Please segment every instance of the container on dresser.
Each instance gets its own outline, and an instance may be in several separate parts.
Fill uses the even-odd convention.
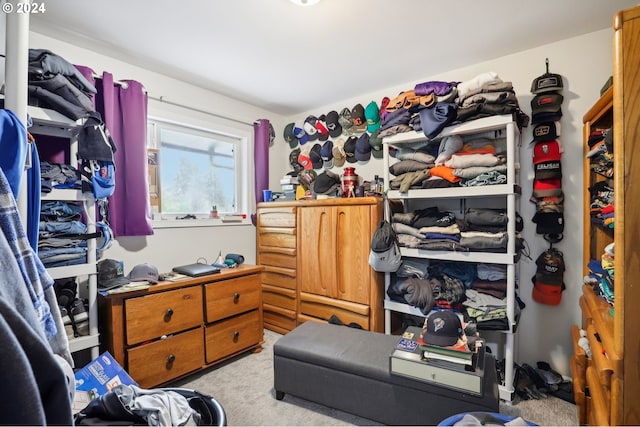
[[[97,306],[96,239],[88,239],[86,262],[67,266],[48,268],[47,271],[53,279],[76,277],[86,278],[86,287],[80,289],[80,296],[88,300],[88,307],[89,335],[69,338],[69,346],[71,353],[90,348],[92,358],[99,356],[99,336]],[[56,111],[37,107],[29,106],[28,111],[33,123],[29,130],[35,137],[37,145],[38,135],[52,136],[69,140],[68,156],[70,167],[79,168],[77,155],[78,149],[77,133],[81,123],[70,119]],[[41,193],[41,201],[57,201],[81,203],[84,208],[87,232],[89,234],[96,232],[96,214],[95,201],[91,193],[84,193],[78,189],[54,189],[47,193]]]
[[[640,348],[637,327],[640,322],[640,310],[636,307],[640,297],[640,251],[637,241],[640,230],[637,208],[640,197],[640,182],[633,177],[640,159],[640,152],[636,149],[640,136],[640,105],[637,100],[640,95],[640,81],[637,77],[637,71],[640,67],[640,51],[637,44],[640,39],[640,5],[617,13],[613,19],[613,84],[584,116],[584,140],[586,157],[588,138],[595,129],[613,127],[613,184],[615,215],[613,232],[591,221],[591,209],[588,188],[604,178],[593,172],[589,161],[585,160],[584,169],[585,202],[584,211],[584,266],[586,275],[589,261],[600,261],[608,244],[615,243],[614,271],[615,275],[613,303],[610,304],[598,296],[591,285],[584,285],[580,303],[582,311],[582,329],[586,330],[593,357],[585,358],[577,349],[572,359],[572,373],[576,387],[575,395],[581,424],[597,425],[640,425],[640,407],[637,403],[640,392],[640,371],[638,367],[638,352]]]
[[[334,315],[345,324],[356,323],[366,330],[383,331],[383,276],[372,269],[368,263],[371,238],[382,215],[381,199],[373,197],[294,201],[259,203],[258,208],[257,239],[257,262],[264,266],[263,285],[265,327],[285,334],[300,323],[308,320],[325,322]]]
[[[506,307],[507,319],[505,328],[498,337],[498,345],[505,361],[504,378],[499,386],[501,399],[511,401],[514,395],[513,381],[514,377],[513,367],[515,346],[516,314],[516,297],[515,293],[517,272],[516,235],[516,200],[520,192],[518,184],[518,146],[520,142],[520,133],[512,115],[502,115],[482,118],[447,127],[439,134],[438,138],[428,143],[438,144],[440,139],[449,136],[458,135],[462,136],[481,134],[488,131],[497,131],[503,140],[506,158],[506,182],[500,184],[464,187],[455,187],[424,189],[410,189],[406,192],[390,189],[390,166],[395,162],[390,154],[390,148],[414,148],[424,146],[428,141],[422,132],[406,132],[383,138],[383,160],[385,189],[391,202],[401,202],[406,213],[418,208],[443,206],[443,210],[455,212],[457,218],[461,219],[468,208],[488,207],[504,209],[508,219],[506,230],[508,238],[506,251],[502,253],[486,252],[474,252],[440,251],[401,247],[402,256],[437,261],[496,264],[504,267],[506,271]],[[392,333],[393,321],[392,313],[401,313],[423,317],[427,316],[420,309],[391,299],[387,296],[384,302],[385,314],[385,333]],[[391,274],[385,274],[385,288],[390,286]],[[479,331],[485,335],[490,331]]]
[[[216,364],[249,350],[260,351],[263,340],[262,302],[260,288],[262,267],[244,264],[236,268],[223,269],[220,273],[208,276],[182,279],[174,282],[163,281],[145,290],[99,296],[99,302],[104,350],[108,350],[142,388],[155,387],[191,373]]]
[[[262,288],[264,327],[280,333],[287,333],[297,326],[297,251],[297,202],[258,203],[257,214],[257,263],[265,268],[262,274]]]

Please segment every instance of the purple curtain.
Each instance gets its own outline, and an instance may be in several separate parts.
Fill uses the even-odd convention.
[[[147,110],[147,96],[139,82],[132,80],[126,80],[115,84],[111,73],[104,72],[101,78],[96,79],[96,88],[98,92],[95,98],[96,109],[102,116],[116,146],[114,157],[115,167],[115,191],[109,200],[109,222],[115,237],[124,236],[141,236],[153,234],[148,186],[148,170],[146,144]]]
[[[269,189],[269,153],[270,131],[270,122],[266,119],[261,119],[254,123],[254,156],[255,178],[255,198],[256,204],[263,201],[263,189]],[[256,226],[256,221],[255,214],[252,214],[252,223]]]

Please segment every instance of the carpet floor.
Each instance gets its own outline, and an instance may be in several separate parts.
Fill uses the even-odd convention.
[[[228,426],[299,426],[382,425],[376,422],[292,396],[288,395],[281,401],[276,400],[273,385],[273,345],[281,335],[265,329],[264,334],[265,341],[261,352],[244,354],[219,365],[174,382],[169,386],[193,389],[212,396],[225,408]],[[500,402],[500,412],[507,415],[518,416],[540,425],[567,426],[578,425],[577,413],[575,405],[551,396],[544,399],[507,402]]]

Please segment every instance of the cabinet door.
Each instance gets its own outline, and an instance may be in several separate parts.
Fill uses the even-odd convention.
[[[336,208],[335,242],[335,269],[337,277],[337,298],[368,305],[370,301],[371,288],[371,271],[368,261],[371,238],[371,230],[370,206],[342,206]]]
[[[335,225],[336,207],[325,206],[321,207],[305,207],[299,210],[299,216],[300,256],[298,256],[298,269],[300,291],[335,298],[337,297],[336,284],[336,255]]]

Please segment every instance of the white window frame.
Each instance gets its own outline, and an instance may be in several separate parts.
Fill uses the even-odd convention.
[[[210,218],[208,214],[196,214],[196,219],[176,219],[182,215],[160,213],[153,214],[153,228],[160,228],[201,227],[205,226],[236,225],[251,224],[250,214],[255,210],[254,188],[254,174],[250,161],[253,157],[253,128],[249,126],[236,125],[225,123],[219,119],[207,120],[206,127],[198,123],[202,120],[194,120],[193,123],[188,123],[183,119],[179,121],[153,115],[148,115],[148,122],[166,125],[168,129],[175,130],[181,128],[186,128],[200,133],[209,134],[213,137],[217,135],[238,140],[237,150],[235,154],[236,206],[236,212],[225,215],[221,214],[217,219]],[[148,143],[147,148],[159,148],[160,142],[156,140],[158,133],[154,131],[152,136],[148,136]],[[162,156],[160,156],[160,168],[162,168]]]

